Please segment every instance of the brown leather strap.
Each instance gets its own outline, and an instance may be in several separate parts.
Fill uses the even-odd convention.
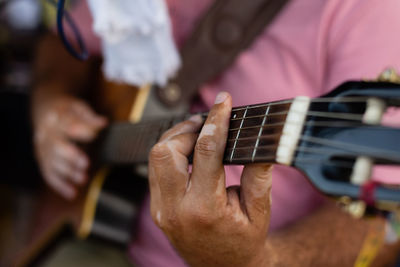
[[[191,36],[186,42],[181,52],[182,66],[175,79],[171,80],[167,87],[162,88],[158,88],[158,94],[162,103],[168,106],[173,106],[183,101],[190,101],[194,96],[201,85],[220,74],[232,64],[239,53],[249,47],[255,39],[276,16],[289,0],[216,0],[210,9],[200,21],[197,27]]]

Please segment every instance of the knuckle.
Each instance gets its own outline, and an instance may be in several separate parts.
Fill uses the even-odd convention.
[[[253,172],[254,178],[257,180],[263,181],[264,182],[270,178],[270,174],[269,172],[262,169],[257,169],[257,170]]]
[[[266,201],[263,201],[263,199],[259,199],[258,201],[253,201],[253,204],[252,202],[251,207],[254,212],[254,213],[262,215],[267,213],[268,211],[268,207]]]
[[[250,174],[257,180],[263,181],[264,182],[268,182],[271,178],[271,172],[272,170],[270,165],[262,164],[256,164],[248,167],[252,168],[250,169],[252,170]]]
[[[217,149],[217,146],[215,141],[211,138],[207,136],[206,136],[199,139],[198,140],[196,144],[195,150],[200,154],[206,156],[210,156],[216,153]]]
[[[184,220],[188,222],[192,225],[196,225],[196,227],[200,227],[207,228],[211,226],[215,223],[216,219],[215,215],[212,213],[207,211],[207,210],[200,208],[190,208],[192,209],[187,209],[185,210],[183,215],[181,216],[185,219]]]
[[[160,219],[156,213],[155,217],[152,219],[155,220],[157,226],[164,232],[168,233],[172,233],[179,229],[180,221],[179,221],[177,216],[173,213],[166,216],[164,216],[161,218]]]
[[[167,138],[171,133],[172,129],[167,130],[165,133],[164,133],[161,135],[160,140],[163,140]]]
[[[155,163],[162,163],[171,158],[171,152],[167,145],[164,143],[159,143],[154,146],[153,147],[150,152],[150,160],[154,162]]]

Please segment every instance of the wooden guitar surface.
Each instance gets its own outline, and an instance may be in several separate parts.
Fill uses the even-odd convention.
[[[28,239],[29,241],[24,248],[20,248],[16,253],[14,266],[26,266],[37,262],[47,255],[52,248],[51,246],[60,234],[67,229],[75,233],[78,237],[83,239],[90,235],[92,225],[96,208],[96,203],[107,172],[106,168],[101,169],[93,168],[92,173],[92,178],[85,187],[81,188],[76,199],[72,201],[65,200],[47,186],[43,186],[39,193],[36,214],[31,224],[32,227]],[[131,86],[107,82],[101,77],[100,87],[94,92],[91,101],[92,106],[98,112],[108,117],[110,121],[138,121],[141,117],[143,108],[146,101],[147,95],[146,89],[142,90]]]

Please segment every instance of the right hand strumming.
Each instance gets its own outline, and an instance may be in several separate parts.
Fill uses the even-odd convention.
[[[93,141],[100,129],[104,128],[107,122],[105,118],[97,114],[84,102],[76,98],[69,96],[57,96],[47,101],[40,107],[36,107],[34,122],[34,144],[35,152],[43,178],[50,187],[66,199],[72,199],[76,196],[78,187],[84,185],[87,180],[87,172],[89,165],[89,160],[86,154],[78,147],[76,143],[87,143]]]

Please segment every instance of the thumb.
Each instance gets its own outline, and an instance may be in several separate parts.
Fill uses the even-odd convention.
[[[250,221],[259,225],[262,226],[266,224],[269,225],[271,199],[272,177],[271,178],[272,165],[266,164],[250,164],[245,167],[242,174],[241,181],[241,199]]]

